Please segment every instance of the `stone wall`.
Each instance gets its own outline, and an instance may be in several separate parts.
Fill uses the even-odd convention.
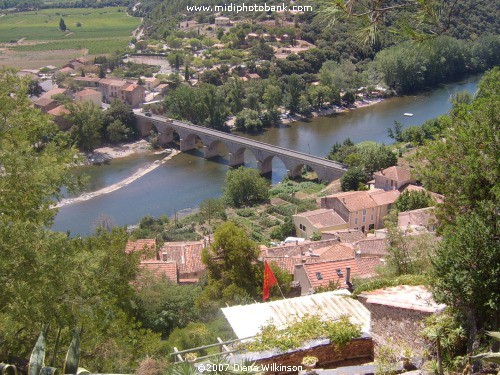
[[[334,344],[321,345],[306,349],[280,355],[255,361],[257,365],[276,364],[287,366],[300,366],[304,356],[314,356],[318,358],[317,368],[334,368],[347,365],[367,363],[373,361],[374,351],[373,342],[371,338],[359,338],[351,341],[341,348],[339,348]]]
[[[418,355],[422,353],[426,346],[425,340],[421,337],[420,333],[424,327],[424,319],[432,314],[431,313],[422,311],[402,308],[380,304],[366,303],[366,298],[359,296],[358,299],[371,312],[371,332],[377,345],[390,345],[402,350],[405,346],[411,348],[414,354]]]

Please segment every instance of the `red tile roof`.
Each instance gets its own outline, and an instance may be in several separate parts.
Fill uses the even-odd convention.
[[[42,97],[33,102],[36,107],[43,108],[48,106],[54,103],[56,101],[52,99],[47,97]]]
[[[314,251],[314,253],[319,254],[319,259],[324,260],[338,260],[352,258],[354,257],[354,247],[344,244],[337,244],[332,246]]]
[[[337,214],[334,210],[322,208],[316,210],[300,213],[293,216],[306,218],[309,222],[317,228],[324,228],[339,225],[346,224],[345,220]]]
[[[47,98],[51,99],[54,96],[60,94],[65,94],[67,91],[67,89],[61,88],[54,88],[44,93],[40,98]]]
[[[382,176],[390,180],[401,182],[411,180],[411,172],[401,167],[396,166],[392,166],[385,169],[381,171],[375,172],[374,175],[381,176]]]
[[[202,250],[204,247],[203,241],[188,241],[186,242],[166,242],[162,247],[160,251],[162,255],[161,256],[164,261],[172,261],[176,263],[178,267],[180,276],[184,274],[199,273],[205,272],[206,266],[202,263],[201,256]]]
[[[353,212],[374,207],[378,207],[376,203],[370,196],[367,191],[357,191],[353,192],[347,192],[334,195],[326,198],[335,198],[339,199],[346,208],[351,212]]]
[[[298,244],[292,244],[284,246],[278,246],[274,247],[266,248],[262,250],[262,256],[275,257],[285,257],[300,256],[304,255],[311,250],[315,251],[317,249],[322,248],[333,245],[339,242],[335,239],[328,239],[330,240],[312,241],[305,241]]]
[[[140,268],[150,271],[154,275],[160,277],[166,277],[173,282],[178,283],[178,277],[177,266],[175,262],[169,262],[154,260],[145,260],[140,262]]]

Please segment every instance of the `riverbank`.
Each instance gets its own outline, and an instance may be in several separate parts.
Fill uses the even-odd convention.
[[[289,124],[298,121],[306,120],[306,119],[324,116],[332,115],[332,114],[348,112],[355,109],[360,108],[368,107],[379,103],[383,101],[383,98],[378,98],[376,99],[360,100],[355,102],[350,108],[346,107],[334,106],[333,108],[329,108],[325,110],[312,111],[308,116],[304,116],[296,115],[282,120],[282,124]]]
[[[154,170],[167,161],[171,159],[175,156],[181,152],[177,150],[171,150],[168,156],[149,165],[141,168],[132,175],[124,179],[119,182],[96,191],[88,193],[86,193],[74,198],[69,198],[61,200],[55,207],[59,208],[70,205],[76,203],[83,202],[99,196],[113,192],[117,190],[130,184],[150,172]],[[123,157],[132,155],[134,152],[126,154],[124,150],[123,153],[119,153],[116,157]]]

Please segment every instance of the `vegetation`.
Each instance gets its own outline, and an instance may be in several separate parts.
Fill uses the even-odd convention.
[[[236,169],[228,171],[225,182],[223,192],[224,200],[230,205],[235,207],[250,206],[266,201],[269,195],[269,190],[268,183],[264,178],[260,176],[258,171],[254,169],[240,167]]]
[[[4,16],[0,25],[0,42],[10,42],[24,38],[32,43],[13,47],[17,50],[26,51],[44,51],[70,49],[88,49],[90,54],[105,53],[126,47],[130,38],[130,32],[139,25],[139,19],[127,16],[123,8],[116,7],[96,9],[67,9],[63,11],[56,9],[50,9],[34,12],[9,13]],[[82,27],[75,27],[79,21]],[[20,22],[23,27],[18,27]],[[66,29],[62,29],[63,23]],[[60,31],[66,32],[66,35]]]
[[[304,343],[313,339],[328,338],[330,342],[342,347],[353,339],[360,337],[361,331],[359,326],[350,322],[348,317],[342,316],[339,320],[335,321],[325,320],[319,315],[307,315],[298,320],[290,321],[286,329],[279,330],[275,324],[270,324],[263,327],[261,335],[249,344],[245,345],[248,350],[253,351],[263,351],[273,349],[284,351],[301,347]]]
[[[100,372],[128,372],[134,368],[137,360],[144,357],[146,352],[154,354],[161,352],[160,339],[149,331],[140,329],[132,314],[133,281],[137,273],[137,257],[123,253],[127,237],[124,230],[100,231],[97,235],[87,238],[69,238],[64,234],[48,230],[56,212],[52,207],[54,197],[61,197],[61,186],[77,187],[69,172],[76,159],[76,150],[70,147],[68,137],[60,132],[47,116],[31,109],[26,93],[27,84],[8,71],[0,71],[0,164],[4,172],[0,174],[0,248],[0,289],[2,293],[3,308],[0,313],[0,337],[1,345],[0,358],[12,363],[11,358],[27,358],[41,326],[51,325],[48,337],[60,336],[60,342],[68,342],[75,326],[83,325],[87,334],[81,344],[82,364]],[[56,346],[48,349],[57,363],[61,363],[63,354]],[[58,276],[49,278],[47,270]]]
[[[428,192],[424,190],[420,191],[411,191],[405,190],[398,198],[395,203],[396,209],[400,212],[414,210],[429,207],[435,205],[433,200]]]

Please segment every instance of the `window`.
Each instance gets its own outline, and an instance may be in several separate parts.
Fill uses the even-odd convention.
[[[366,215],[366,209],[363,210],[363,215]]]
[[[370,219],[372,221],[374,220],[374,216],[372,213]]]
[[[355,218],[354,224],[356,224],[354,225],[358,224],[358,218]]]
[[[364,224],[366,222],[366,218],[367,217],[363,216],[362,221]]]
[[[316,276],[318,280],[322,280],[323,278],[322,274],[320,273],[322,272],[316,272]]]
[[[358,215],[358,211],[356,211],[355,214]]]
[[[306,227],[302,224],[299,225],[300,229],[300,230],[305,231],[306,231]]]
[[[374,212],[374,208],[372,206],[371,211]]]

